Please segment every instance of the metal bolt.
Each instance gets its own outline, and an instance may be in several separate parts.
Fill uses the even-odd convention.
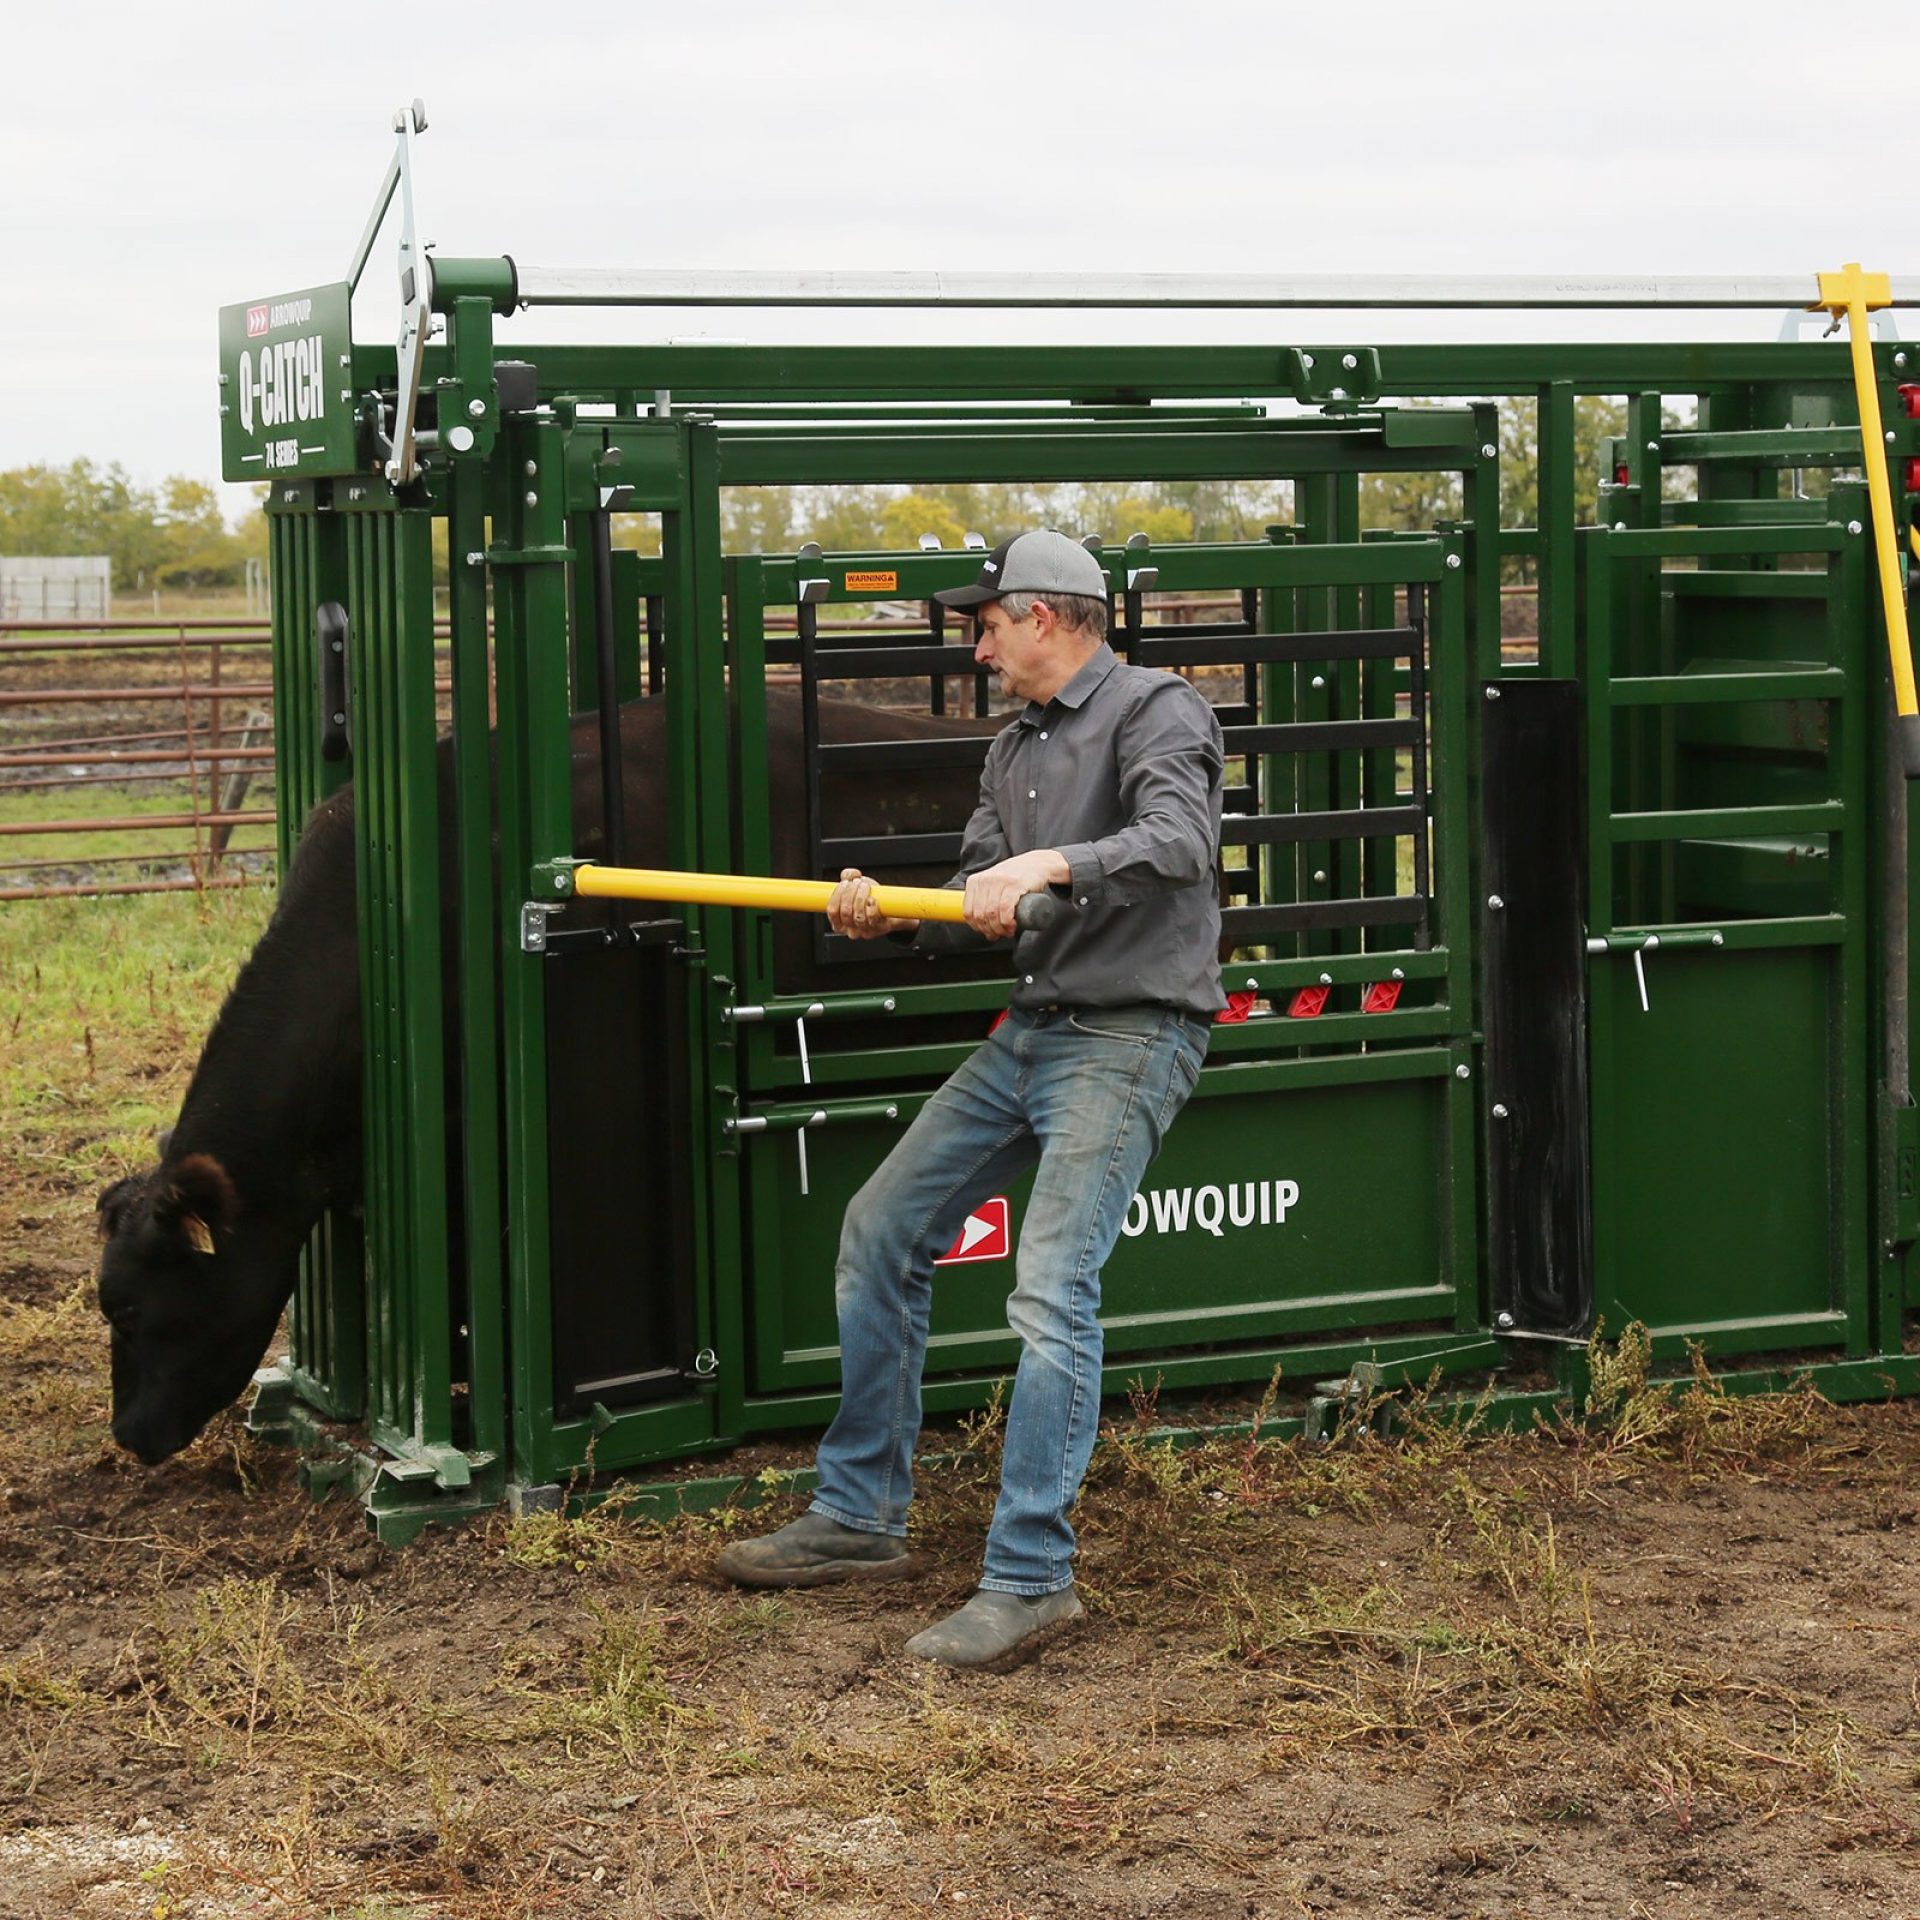
[[[1862,532],[1862,523],[1857,520],[1850,520],[1847,525],[1847,530],[1850,535],[1857,536]]]
[[[465,563],[470,566],[479,566],[484,564],[485,556],[483,552],[478,550],[471,550],[465,554]]]
[[[1465,1064],[1460,1064],[1454,1070],[1455,1078],[1464,1081],[1470,1079],[1471,1069]]]
[[[1497,701],[1501,696],[1499,687],[1489,685],[1485,690],[1485,698],[1489,701]]]
[[[356,485],[349,488],[349,500],[357,501],[365,497],[365,487]]]
[[[1497,1119],[1506,1119],[1509,1114],[1509,1109],[1505,1104],[1496,1102],[1491,1109],[1492,1116]]]
[[[1350,371],[1357,369],[1358,363],[1357,356],[1352,353],[1346,353],[1342,359],[1342,367]]]
[[[1886,430],[1884,437],[1886,441],[1890,444],[1894,443],[1896,439],[1896,434],[1894,430]]]
[[[1716,931],[1711,935],[1710,944],[1717,948],[1724,946],[1724,935]]]
[[[467,407],[467,411],[470,417],[476,419],[484,417],[486,410],[486,402],[477,397],[470,400]]]
[[[1656,440],[1650,440],[1645,443],[1645,450],[1650,453],[1658,453],[1659,449],[1659,442]]]
[[[1391,978],[1396,981],[1403,981],[1405,977],[1404,970],[1398,967],[1394,967],[1391,971]]]
[[[1330,986],[1333,982],[1331,974],[1323,972],[1319,977],[1319,984]]]
[[[1311,684],[1312,688],[1316,690],[1323,690],[1326,684],[1325,677],[1317,674],[1312,677]]]
[[[1613,530],[1620,531],[1625,531],[1627,524],[1624,520],[1617,520],[1613,525]]]
[[[1500,1330],[1509,1331],[1515,1327],[1515,1320],[1513,1314],[1507,1311],[1501,1311],[1496,1316],[1496,1325]]]
[[[556,873],[553,877],[553,884],[556,891],[564,892],[568,890],[568,876],[564,873]]]
[[[1320,884],[1324,884],[1327,879],[1327,874],[1325,870],[1315,870],[1312,877],[1315,883]]]
[[[536,507],[539,502],[539,496],[536,491],[530,490],[524,496],[525,504],[529,507]]]
[[[538,464],[536,460],[530,459],[525,462],[524,471],[529,478],[537,477],[538,469]]]
[[[1303,354],[1301,357],[1301,364],[1304,369],[1311,371],[1315,364],[1314,356],[1310,354]]]
[[[1505,903],[1501,895],[1493,894],[1488,896],[1487,904],[1489,909],[1497,911],[1503,909]]]
[[[1895,353],[1893,357],[1893,365],[1898,369],[1904,369],[1907,363],[1907,357],[1903,350]]]
[[[341,368],[351,368],[351,352],[343,352],[338,357],[338,363]]]
[[[1481,458],[1492,459],[1497,456],[1497,446],[1492,442],[1482,444],[1480,450]]]
[[[1344,388],[1335,386],[1330,392],[1329,399],[1335,401],[1344,400],[1347,396]]]
[[[1461,556],[1457,553],[1449,553],[1446,557],[1446,564],[1449,569],[1458,570],[1463,564]]]
[[[1257,990],[1258,982],[1254,977],[1249,976],[1246,980],[1245,985],[1247,990],[1252,991]]]

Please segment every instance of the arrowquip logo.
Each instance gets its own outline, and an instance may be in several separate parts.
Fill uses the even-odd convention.
[[[246,329],[247,337],[252,338],[265,334],[269,329],[269,307],[263,303],[249,306],[246,315]]]
[[[1288,1212],[1301,1198],[1297,1182],[1282,1179],[1195,1187],[1165,1188],[1135,1193],[1121,1230],[1126,1237],[1139,1237],[1151,1230],[1158,1234],[1183,1234],[1194,1230],[1224,1239],[1227,1229],[1286,1225]]]

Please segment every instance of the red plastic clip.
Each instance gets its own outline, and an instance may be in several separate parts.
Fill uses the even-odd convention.
[[[1401,993],[1403,983],[1397,979],[1367,984],[1364,992],[1361,1011],[1368,1014],[1390,1012],[1395,1008]]]
[[[1920,384],[1903,384],[1897,390],[1907,416],[1913,418],[1920,418]]]
[[[1288,1008],[1289,1017],[1305,1019],[1318,1017],[1322,1013],[1330,994],[1330,987],[1323,985],[1301,987],[1293,995]]]
[[[1214,1024],[1242,1024],[1249,1019],[1259,998],[1258,991],[1234,991],[1227,995],[1227,1006],[1214,1016]]]
[[[1628,464],[1622,463],[1617,465],[1614,471],[1614,482],[1616,486],[1624,487],[1630,484],[1630,470]]]

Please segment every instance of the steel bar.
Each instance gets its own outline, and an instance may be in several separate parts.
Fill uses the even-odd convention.
[[[678,306],[1272,309],[1794,309],[1817,303],[1821,291],[1814,274],[1738,276],[1583,276],[1048,274],[726,271],[555,267],[519,269],[518,289],[521,306]],[[1893,282],[1894,306],[1920,305],[1920,277]]]
[[[824,912],[835,882],[650,869],[620,868],[587,864],[575,870],[573,892],[582,897],[632,899],[785,911]],[[901,887],[876,883],[872,890],[876,910],[890,918],[934,920],[954,924],[964,924],[964,895],[957,889]],[[1023,929],[1036,930],[1051,923],[1059,904],[1051,895],[1035,893],[1020,901],[1018,919]]]
[[[233,813],[212,813],[111,817],[63,821],[0,821],[0,836],[30,835],[210,826],[216,824],[232,826],[272,822],[276,817],[273,810],[256,810]]]
[[[147,894],[169,891],[206,891],[256,887],[264,883],[257,877],[237,875],[220,879],[185,878],[173,880],[74,885],[38,888],[0,888],[0,901],[17,901],[66,897]]]
[[[60,704],[165,701],[258,698],[269,698],[274,690],[270,683],[225,683],[218,685],[195,683],[101,689],[55,688],[0,692],[0,706],[15,707]],[[450,692],[450,680],[436,679],[435,691]]]
[[[16,858],[0,856],[0,871],[15,873],[48,869],[99,868],[116,865],[134,865],[160,863],[176,863],[183,858],[198,858],[197,850],[162,848],[139,853],[112,854],[72,853]],[[236,860],[272,855],[274,850],[270,845],[228,848],[222,858]]]
[[[71,753],[18,753],[0,748],[0,777],[21,768],[70,766],[80,764],[99,769],[109,778],[113,769],[151,763],[183,763],[187,754],[184,748],[177,750],[157,749],[94,755]],[[260,761],[273,759],[275,751],[272,747],[243,747],[197,748],[194,758],[200,763],[237,760]]]

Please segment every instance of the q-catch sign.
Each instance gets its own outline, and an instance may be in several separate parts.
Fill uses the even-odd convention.
[[[351,365],[350,294],[345,282],[225,307],[221,310],[220,367],[223,473],[227,480],[256,480],[299,475],[343,474],[356,470]]]

